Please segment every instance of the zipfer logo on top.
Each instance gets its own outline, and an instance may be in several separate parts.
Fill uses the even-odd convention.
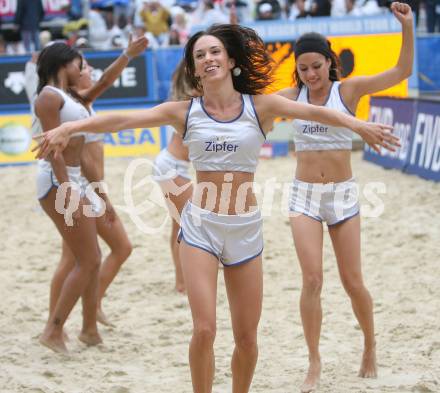
[[[324,134],[328,132],[328,128],[329,127],[318,124],[314,125],[306,124],[307,125],[302,125],[303,130],[302,131],[303,134]]]
[[[236,152],[239,147],[239,145],[230,143],[219,138],[216,139],[218,140],[212,141],[205,141],[205,151],[210,152]]]

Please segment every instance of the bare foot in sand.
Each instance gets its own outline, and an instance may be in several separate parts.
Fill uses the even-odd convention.
[[[96,314],[97,321],[103,325],[112,327],[114,326],[107,318],[103,311],[99,308],[97,311],[97,316]]]
[[[318,387],[320,378],[321,368],[321,364],[319,360],[317,361],[310,361],[308,372],[303,384],[301,387],[301,393],[308,393],[315,392]]]
[[[364,378],[377,378],[377,372],[376,353],[376,349],[375,345],[371,348],[365,348],[364,351],[361,364],[360,369],[358,376]]]
[[[39,342],[43,345],[57,353],[67,354],[68,352],[67,348],[62,337],[57,337],[52,335],[52,336],[44,332],[39,338]]]
[[[93,331],[89,332],[81,332],[79,336],[78,335],[78,339],[84,343],[89,346],[94,346],[99,344],[102,343],[102,339],[97,331]]]
[[[63,341],[70,341],[70,339],[66,330],[67,329],[63,329],[63,331],[62,335]]]

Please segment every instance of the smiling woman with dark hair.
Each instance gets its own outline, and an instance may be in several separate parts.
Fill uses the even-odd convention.
[[[216,331],[216,303],[219,262],[224,265],[224,275],[230,308],[235,346],[232,358],[232,392],[245,393],[249,391],[258,355],[257,330],[261,312],[263,284],[262,279],[262,254],[263,248],[262,219],[252,188],[260,150],[267,133],[272,130],[275,117],[300,118],[353,128],[373,144],[379,144],[382,136],[392,145],[396,140],[388,133],[389,127],[365,122],[329,109],[294,102],[276,95],[260,95],[271,82],[271,63],[260,37],[251,29],[235,25],[218,25],[195,35],[189,40],[185,49],[185,62],[188,78],[193,87],[203,92],[203,96],[179,102],[167,102],[133,115],[112,114],[63,124],[55,129],[44,134],[39,149],[39,156],[45,156],[54,151],[58,157],[68,142],[70,135],[82,130],[92,132],[115,131],[129,128],[171,125],[181,134],[189,150],[189,158],[196,170],[195,190],[192,199],[184,206],[181,218],[180,253],[182,268],[193,319],[193,331],[189,352],[190,364],[194,393],[207,393],[212,391],[215,366],[213,347]]]
[[[312,392],[316,387],[320,378],[321,364],[319,349],[322,314],[320,297],[323,279],[323,221],[327,224],[335,253],[342,283],[350,298],[353,309],[364,336],[364,350],[359,373],[360,377],[375,377],[377,373],[372,299],[363,281],[361,265],[360,238],[360,219],[357,186],[351,170],[351,154],[353,130],[348,127],[333,127],[327,124],[296,119],[293,123],[297,161],[295,177],[288,209],[292,212],[291,227],[296,250],[303,274],[303,284],[300,302],[300,307],[304,333],[309,352],[309,369],[302,388],[302,392]],[[296,41],[294,78],[296,86],[282,90],[279,94],[293,101],[313,104],[317,106],[331,108],[346,114],[354,114],[359,101],[362,96],[384,90],[402,81],[411,75],[413,59],[413,19],[410,7],[403,3],[393,3],[391,10],[402,25],[403,41],[399,59],[395,67],[375,75],[350,77],[340,82],[341,72],[338,59],[326,37],[316,33],[305,33]],[[346,66],[345,75],[351,72],[350,64],[353,60],[349,53],[345,53]],[[385,148],[392,149],[386,142]],[[372,147],[379,152],[378,146]]]

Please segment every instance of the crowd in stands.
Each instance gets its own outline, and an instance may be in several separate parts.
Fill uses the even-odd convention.
[[[229,22],[231,7],[238,23],[269,20],[292,20],[320,16],[340,17],[383,14],[389,11],[390,0],[93,0],[89,1],[79,0],[60,0],[63,5],[64,17],[61,24],[62,28],[55,29],[56,23],[47,29],[40,25],[44,18],[44,12],[41,0],[18,0],[11,31],[6,31],[0,23],[0,54],[20,54],[40,49],[41,41],[46,42],[52,39],[65,39],[75,47],[103,50],[126,47],[130,34],[137,36],[145,34],[149,40],[149,47],[153,49],[173,45],[184,45],[193,26]],[[409,0],[410,4],[418,17],[422,11],[427,26],[419,26],[419,30],[430,32],[440,31],[440,0]]]

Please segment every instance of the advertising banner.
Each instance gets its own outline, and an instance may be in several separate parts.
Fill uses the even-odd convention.
[[[380,155],[373,150],[369,146],[365,144],[364,151],[364,159],[375,163],[387,168],[391,168],[403,170],[405,168],[408,158],[411,140],[411,134],[413,119],[417,104],[417,100],[407,99],[396,99],[380,97],[372,97],[370,105],[370,112],[369,121],[393,126],[393,133],[400,138],[401,147],[396,150],[396,152],[391,152],[382,148]]]
[[[112,87],[105,91],[105,93],[97,100],[96,105],[98,106],[106,104],[117,104],[119,105],[143,102],[150,102],[156,100],[156,95],[154,89],[153,66],[152,55],[151,51],[146,51],[144,55],[132,59],[128,65],[122,72],[121,76],[116,80]],[[117,51],[99,52],[85,53],[85,56],[90,65],[94,68],[92,75],[93,80],[98,80],[101,76],[103,72],[121,53]]]
[[[0,75],[0,110],[6,110],[10,109],[17,110],[26,110],[30,106],[26,95],[25,86],[26,84],[24,71],[25,67],[25,63],[29,60],[30,56],[18,56],[16,57],[5,57],[1,58],[0,63],[1,70]]]
[[[134,105],[157,101],[155,87],[152,55],[151,51],[147,51],[144,55],[131,60],[129,64],[123,71],[121,75],[109,89],[97,100],[95,105],[97,108],[110,105]],[[0,76],[0,112],[19,111],[25,111],[29,110],[29,104],[25,90],[25,64],[29,60],[29,56],[8,57],[0,58],[0,65],[1,69]],[[85,53],[86,60],[95,68],[92,77],[97,80],[102,74],[105,69],[120,55],[120,51],[108,51],[102,52]]]
[[[440,181],[440,102],[406,99],[405,100],[388,98],[373,98],[370,113],[370,121],[393,125],[395,134],[400,137],[401,147],[395,152],[388,152],[382,148],[380,156],[366,145],[364,152],[364,159],[387,168],[400,169],[407,173],[411,173],[430,180]]]
[[[414,119],[413,126],[412,138],[408,160],[408,164],[406,167],[406,172],[418,175],[431,180],[440,181],[440,102],[419,101],[416,115]]]
[[[0,165],[9,165],[27,163],[34,161],[34,153],[30,152],[34,144],[31,134],[31,122],[32,120],[30,115],[11,115],[9,116],[0,116]]]
[[[5,165],[13,165],[35,162],[35,154],[31,152],[32,148],[36,145],[31,136],[31,115],[10,115],[8,116],[0,116],[0,166]],[[166,133],[164,128],[155,127],[153,128],[141,128],[121,131],[113,134],[105,134],[104,143],[105,157],[131,157],[147,155],[157,155],[166,144]],[[136,115],[137,110],[118,110],[117,113],[131,114]]]

